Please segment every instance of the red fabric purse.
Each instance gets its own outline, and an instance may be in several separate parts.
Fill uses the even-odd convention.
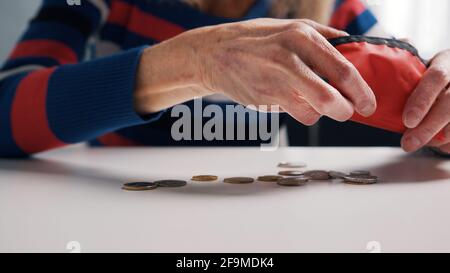
[[[395,132],[402,133],[407,129],[404,125],[402,117],[404,108],[407,100],[418,84],[427,69],[427,64],[419,55],[417,49],[408,43],[393,39],[389,39],[361,36],[347,36],[329,40],[331,44],[357,68],[361,75],[369,85],[375,93],[378,107],[374,115],[366,118],[356,113],[352,118],[352,121],[379,128]]]

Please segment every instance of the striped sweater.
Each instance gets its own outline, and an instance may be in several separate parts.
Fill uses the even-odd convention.
[[[81,5],[67,5],[78,1],[44,0],[41,7],[1,68],[0,77],[0,157],[22,157],[70,144],[89,141],[93,146],[176,145],[191,145],[187,143],[171,141],[170,130],[173,119],[164,111],[143,118],[133,111],[133,93],[136,68],[143,49],[175,36],[187,30],[209,25],[238,21],[210,16],[178,1],[144,0],[81,0]],[[376,30],[377,21],[368,9],[358,0],[337,0],[330,26],[345,30],[351,34],[366,34]],[[270,0],[258,0],[242,20],[267,16],[270,7]],[[211,142],[210,145],[224,144]],[[192,101],[186,105],[192,106]]]

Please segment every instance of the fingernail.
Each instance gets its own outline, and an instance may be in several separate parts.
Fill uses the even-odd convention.
[[[420,121],[419,111],[416,109],[414,109],[407,112],[405,118],[405,123],[406,127],[411,128],[415,128],[418,124]]]
[[[418,149],[421,145],[421,143],[419,139],[413,136],[412,136],[405,138],[405,145],[407,149],[413,151]]]
[[[369,102],[368,101],[364,101],[360,103],[359,112],[364,116],[369,116],[373,114],[375,110],[373,105]]]

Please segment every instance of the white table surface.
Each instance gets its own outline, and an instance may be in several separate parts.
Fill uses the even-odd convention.
[[[175,149],[170,148],[96,149],[74,147],[43,154],[32,160],[0,160],[0,252],[45,251],[68,252],[66,245],[75,240],[83,252],[114,251],[141,252],[367,252],[367,243],[374,241],[385,252],[450,251],[450,161],[429,157],[407,156],[401,150],[392,148],[284,148],[270,153],[251,148],[226,148],[222,149],[188,148]],[[254,176],[278,173],[277,164],[282,161],[305,161],[310,169],[330,169],[344,171],[366,169],[381,177],[382,183],[370,186],[354,186],[336,182],[314,182],[304,187],[287,188],[268,183],[257,182],[247,185],[232,185],[219,182],[207,183],[189,182],[187,187],[170,189],[164,188],[146,192],[127,192],[120,189],[124,182],[173,178],[188,180],[194,174],[215,174],[221,177],[234,176]]]

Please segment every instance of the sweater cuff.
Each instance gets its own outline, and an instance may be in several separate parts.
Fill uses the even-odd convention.
[[[68,144],[92,139],[103,134],[127,127],[151,122],[160,118],[164,111],[142,117],[135,112],[133,94],[135,87],[135,79],[140,58],[145,47],[140,47],[111,56],[79,64],[62,66],[54,72],[49,82],[47,101],[47,110],[50,127],[57,137]]]

